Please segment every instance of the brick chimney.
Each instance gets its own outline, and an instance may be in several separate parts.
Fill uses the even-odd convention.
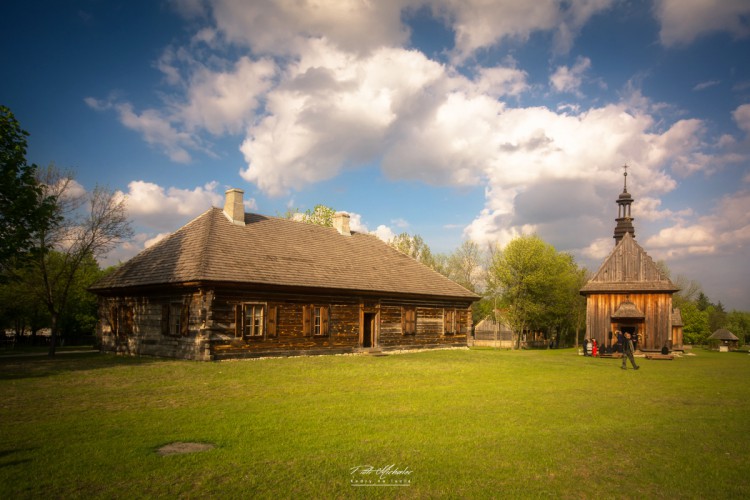
[[[346,212],[336,212],[333,216],[333,226],[341,235],[351,236],[350,225],[350,215]]]
[[[233,224],[243,226],[245,225],[245,217],[243,199],[244,191],[236,188],[227,189],[224,208],[224,214]]]

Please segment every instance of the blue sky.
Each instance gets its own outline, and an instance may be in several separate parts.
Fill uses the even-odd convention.
[[[422,236],[435,252],[451,252],[465,239],[501,247],[516,235],[534,232],[594,271],[612,249],[616,199],[622,189],[622,164],[629,164],[628,188],[633,195],[636,239],[655,260],[665,260],[674,274],[699,281],[710,298],[732,308],[750,310],[750,17],[750,1],[718,0],[701,2],[600,0],[539,1],[419,0],[310,2],[217,0],[43,2],[11,0],[2,4],[0,103],[10,107],[29,134],[29,161],[74,169],[83,190],[105,184],[125,195],[138,235],[109,255],[107,263],[124,260],[212,206],[221,206],[227,187],[243,188],[248,208],[270,216],[323,203],[352,213],[354,227],[386,237],[405,231]]]

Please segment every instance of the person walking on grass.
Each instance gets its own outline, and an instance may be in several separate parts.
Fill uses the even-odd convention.
[[[633,354],[634,348],[630,333],[626,331],[624,338],[623,346],[622,367],[623,371],[627,369],[627,359],[629,358],[634,370],[638,370],[639,366],[636,365]],[[616,332],[619,334],[621,332]]]

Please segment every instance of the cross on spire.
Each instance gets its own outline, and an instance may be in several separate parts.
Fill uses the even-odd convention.
[[[627,193],[627,170],[629,167],[626,163],[623,167],[624,171],[624,193]]]

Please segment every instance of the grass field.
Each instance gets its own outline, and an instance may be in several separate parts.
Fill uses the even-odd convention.
[[[325,498],[382,497],[729,498],[750,498],[750,441],[747,428],[750,406],[750,355],[696,350],[695,355],[671,361],[641,361],[641,371],[621,371],[618,360],[582,358],[572,350],[533,351],[453,350],[373,357],[335,356],[210,363],[173,361],[94,354],[69,354],[48,358],[0,358],[0,498],[263,497]],[[155,452],[161,445],[174,442],[213,443],[216,448],[198,453],[161,456]],[[363,466],[403,471],[380,477]]]

